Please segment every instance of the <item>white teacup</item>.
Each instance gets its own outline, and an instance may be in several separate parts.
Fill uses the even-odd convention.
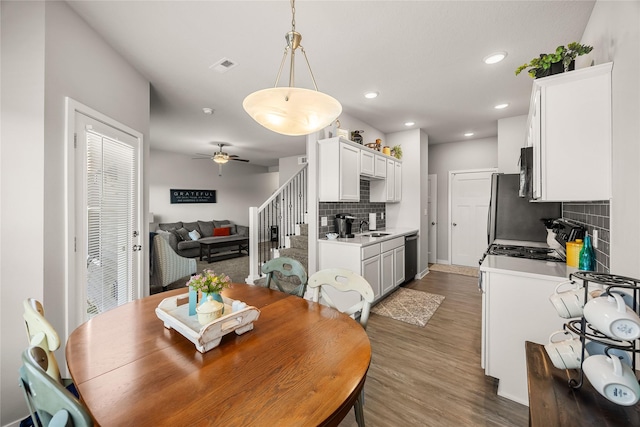
[[[575,337],[566,331],[560,330],[551,334],[549,338],[549,343],[545,345],[545,349],[555,367],[559,369],[576,369],[581,366],[582,358],[582,346],[580,338]],[[554,341],[554,337],[560,334],[566,337],[564,340]],[[585,360],[588,355],[585,349]]]
[[[631,367],[623,363],[616,357],[608,357],[604,355],[596,355],[586,358],[582,366],[583,371],[591,384],[599,393],[609,400],[617,404],[625,406],[631,406],[636,404],[640,398],[640,386],[636,377]]]
[[[590,341],[586,343],[585,347],[587,351],[590,356],[597,355],[606,355],[606,351],[607,345],[597,341]],[[622,362],[627,364],[628,366],[632,366],[632,357],[629,352],[620,349],[614,348],[609,348],[608,353],[610,355],[618,357]]]
[[[585,299],[585,295],[584,288],[579,283],[571,281],[566,281],[557,285],[554,293],[548,298],[554,306],[560,317],[567,318],[573,318],[583,316],[583,311]],[[572,289],[565,290],[561,292],[560,288],[568,284],[574,285]],[[587,301],[592,299],[591,295],[587,292]]]
[[[630,308],[626,305],[622,296],[617,293],[612,293],[608,296],[591,299],[584,307],[584,317],[589,323],[599,331],[612,338],[630,341],[640,338],[640,317]]]

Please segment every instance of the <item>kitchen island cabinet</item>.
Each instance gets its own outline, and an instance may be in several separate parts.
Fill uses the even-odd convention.
[[[567,280],[568,272],[564,263],[532,260],[488,255],[480,268],[480,286],[482,293],[482,315],[481,362],[486,375],[499,379],[498,395],[528,406],[527,372],[526,367],[525,341],[547,343],[551,333],[562,329],[566,319],[559,317],[548,297],[554,293],[556,285]]]

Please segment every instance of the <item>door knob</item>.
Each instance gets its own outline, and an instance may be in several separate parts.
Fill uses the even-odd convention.
[[[431,222],[431,225],[436,225],[436,223],[435,222]]]
[[[456,224],[454,221],[453,226],[457,226],[457,222]]]

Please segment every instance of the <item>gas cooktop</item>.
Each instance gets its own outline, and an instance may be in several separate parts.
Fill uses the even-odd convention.
[[[495,244],[496,243],[490,245],[487,253],[489,255],[496,255],[513,257],[537,260],[559,262],[563,262],[566,260],[555,250],[550,248],[523,246],[511,245]]]

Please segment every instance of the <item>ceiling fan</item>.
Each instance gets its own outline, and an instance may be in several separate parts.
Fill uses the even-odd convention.
[[[223,175],[222,174],[222,165],[226,163],[231,160],[236,161],[245,162],[249,162],[249,160],[239,158],[239,156],[235,155],[230,155],[226,152],[223,151],[223,146],[227,145],[229,144],[218,143],[219,151],[211,155],[199,153],[195,154],[203,157],[196,157],[193,159],[209,159],[218,164],[219,168],[219,176]]]

